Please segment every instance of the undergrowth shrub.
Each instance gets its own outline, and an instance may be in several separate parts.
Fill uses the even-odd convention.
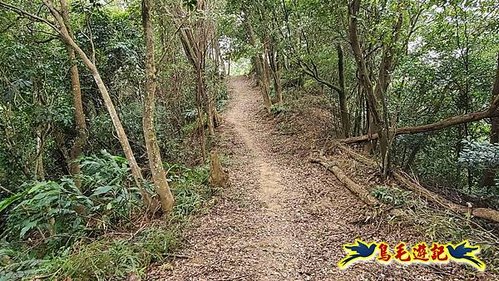
[[[204,166],[193,168],[188,168],[184,166],[176,164],[165,164],[165,168],[168,172],[169,177],[168,179],[172,184],[172,191],[176,201],[173,212],[174,218],[184,218],[191,214],[201,206],[202,202],[214,194],[215,190],[208,186],[209,172],[208,166]]]
[[[378,186],[372,191],[372,195],[383,203],[392,205],[398,207],[403,206],[408,200],[408,198],[410,194],[410,192],[401,190],[401,189],[394,187],[382,186]]]
[[[499,167],[499,144],[492,144],[485,142],[480,142],[469,140],[462,141],[463,149],[458,158],[458,164],[462,167],[467,168],[472,176],[471,185],[465,188],[461,188],[461,192],[488,202],[489,206],[495,206],[499,205],[499,177],[496,176],[495,181],[495,185],[487,187],[483,181],[483,176],[486,170],[497,170]]]
[[[81,190],[77,188],[72,178],[64,177],[57,181],[28,182],[23,185],[20,192],[0,202],[0,212],[7,214],[7,220],[2,227],[0,239],[0,281],[27,279],[42,275],[50,279],[70,277],[80,280],[96,280],[122,279],[131,274],[143,275],[150,263],[163,260],[177,243],[180,230],[191,215],[202,206],[204,200],[212,196],[215,191],[207,186],[209,174],[207,166],[190,168],[180,165],[165,164],[176,202],[170,222],[143,230],[137,231],[134,222],[145,210],[139,191],[133,183],[126,159],[102,151],[100,155],[81,158],[82,182]],[[132,237],[122,238],[114,234],[133,231]],[[152,184],[146,183],[150,193],[154,196]]]
[[[81,160],[82,172],[82,190],[77,188],[72,178],[64,177],[58,181],[26,182],[22,188],[24,191],[6,200],[10,206],[8,217],[2,236],[11,241],[35,241],[36,247],[46,252],[54,251],[72,244],[76,240],[82,237],[105,231],[131,219],[133,213],[140,210],[142,203],[139,190],[130,184],[129,169],[125,160],[121,157],[111,155],[103,150],[99,156],[86,157]],[[9,207],[6,202],[4,208]]]

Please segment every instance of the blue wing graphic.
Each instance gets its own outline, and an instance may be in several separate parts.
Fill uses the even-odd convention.
[[[447,245],[446,247],[448,251],[452,258],[459,262],[459,261],[463,261],[468,263],[474,266],[479,269],[483,270],[485,268],[485,264],[475,256],[475,252],[479,252],[481,248],[477,246],[473,247],[467,242],[469,241],[465,241],[454,247],[453,245]]]
[[[348,253],[346,257],[339,262],[338,264],[340,268],[346,268],[351,264],[358,260],[363,260],[368,259],[374,255],[376,250],[377,245],[374,243],[369,244],[359,240],[356,240],[354,244],[345,245],[344,248],[347,253]]]

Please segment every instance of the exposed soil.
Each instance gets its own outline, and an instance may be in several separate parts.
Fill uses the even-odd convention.
[[[478,277],[462,276],[466,270],[461,266],[454,265],[438,266],[401,266],[397,265],[383,266],[372,262],[357,264],[342,272],[336,264],[344,255],[342,244],[353,242],[356,237],[368,241],[386,241],[391,245],[404,241],[410,243],[424,240],[423,235],[413,231],[414,227],[402,221],[387,223],[388,219],[372,220],[366,223],[364,219],[370,210],[335,179],[333,175],[317,164],[309,163],[307,150],[312,142],[304,144],[303,136],[298,132],[288,134],[276,129],[276,121],[264,111],[258,90],[244,77],[230,79],[230,103],[223,115],[224,123],[220,130],[220,150],[225,156],[231,186],[225,189],[207,213],[197,217],[185,235],[186,241],[176,258],[154,269],[149,278],[153,280],[459,280],[471,279],[488,280],[485,276]]]

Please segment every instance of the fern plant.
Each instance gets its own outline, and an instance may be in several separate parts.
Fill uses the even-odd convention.
[[[72,178],[64,177],[58,181],[28,182],[21,187],[22,192],[14,195],[0,202],[0,210],[8,213],[5,229],[1,236],[11,241],[40,241],[43,248],[56,250],[62,247],[69,246],[75,241],[94,232],[101,232],[118,227],[123,223],[127,223],[135,212],[139,211],[142,206],[142,202],[139,191],[132,183],[128,166],[124,158],[112,155],[102,150],[101,155],[81,158],[82,174],[82,190],[77,188]]]

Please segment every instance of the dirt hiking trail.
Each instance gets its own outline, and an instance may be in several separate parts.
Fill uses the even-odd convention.
[[[230,179],[230,186],[223,190],[213,207],[195,219],[185,234],[186,240],[177,258],[160,267],[150,278],[156,280],[351,280],[444,280],[452,278],[448,269],[416,266],[406,267],[395,265],[383,266],[372,263],[357,264],[345,271],[338,270],[337,263],[344,255],[342,245],[360,237],[366,240],[387,241],[393,243],[404,241],[404,234],[394,230],[387,226],[357,222],[365,214],[364,205],[321,166],[310,163],[306,157],[297,155],[286,147],[294,141],[292,135],[283,135],[276,130],[272,118],[263,110],[261,96],[250,80],[242,76],[229,80],[230,98],[228,107],[223,114],[224,123],[219,130],[221,136],[220,149],[224,156]]]

